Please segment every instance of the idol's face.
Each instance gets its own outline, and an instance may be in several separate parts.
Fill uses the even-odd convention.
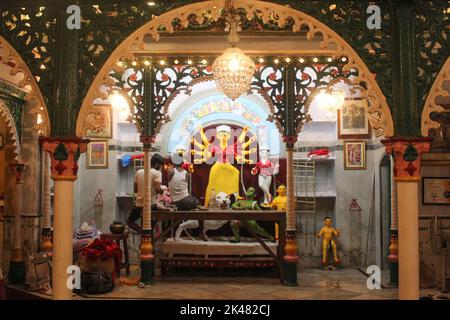
[[[256,191],[253,187],[249,187],[251,188],[248,188],[246,194],[247,198],[253,198],[255,195]]]
[[[216,135],[217,137],[221,143],[225,143],[229,140],[231,136],[229,132],[221,131],[219,133],[218,131]]]
[[[331,227],[332,221],[331,219],[325,219],[325,225],[329,227]]]
[[[280,185],[277,189],[277,191],[280,196],[284,196],[286,193],[286,187],[284,185]]]
[[[269,156],[269,152],[268,150],[264,150],[264,149],[260,151],[260,157],[263,159],[267,159]]]

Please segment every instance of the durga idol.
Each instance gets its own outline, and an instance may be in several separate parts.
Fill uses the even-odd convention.
[[[199,150],[192,149],[192,154],[201,157],[194,160],[195,164],[206,163],[215,160],[214,164],[211,168],[209,176],[208,184],[205,195],[205,207],[209,204],[210,197],[212,190],[216,193],[223,192],[227,194],[239,194],[239,170],[232,165],[233,160],[249,164],[254,162],[245,158],[245,156],[256,152],[256,148],[246,150],[252,142],[256,141],[256,136],[251,137],[247,142],[243,142],[248,131],[248,127],[244,127],[242,132],[235,143],[229,143],[231,136],[231,128],[226,125],[221,125],[216,128],[216,140],[214,144],[209,141],[201,127],[200,134],[202,142],[198,142],[194,137],[192,141]]]

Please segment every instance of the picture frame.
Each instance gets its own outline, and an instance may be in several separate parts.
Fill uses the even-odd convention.
[[[368,111],[368,103],[366,99],[357,98],[359,99],[346,99],[342,107],[338,111],[338,139],[366,139],[370,138],[371,130],[370,132],[370,127]]]
[[[108,169],[108,140],[93,140],[88,144],[87,149],[87,156],[86,161],[87,169]]]
[[[422,205],[450,205],[450,177],[422,177]]]
[[[86,119],[84,124],[84,128],[87,138],[112,138],[113,134],[112,108],[111,105],[101,104],[93,105],[93,106],[86,115]]]
[[[367,166],[366,153],[366,141],[362,140],[348,140],[344,142],[344,170],[365,170]]]

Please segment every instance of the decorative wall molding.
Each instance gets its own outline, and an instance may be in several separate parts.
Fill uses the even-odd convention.
[[[333,58],[345,56],[349,59],[345,70],[357,69],[360,73],[353,82],[366,88],[365,96],[369,101],[369,119],[374,130],[380,135],[388,137],[394,136],[393,120],[386,99],[372,74],[353,48],[334,31],[322,23],[308,15],[295,9],[277,4],[260,1],[236,0],[233,5],[239,9],[244,10],[248,19],[252,19],[256,15],[265,23],[275,23],[281,28],[289,27],[294,32],[298,32],[306,27],[308,31],[306,35],[307,40],[314,40],[319,34],[322,38],[320,49],[333,52]],[[193,18],[197,17],[197,21],[217,21],[221,17],[225,2],[224,0],[214,0],[196,3],[184,6],[162,14],[141,27],[133,33],[120,44],[103,66],[93,82],[83,102],[78,115],[76,130],[78,136],[84,136],[84,120],[95,99],[98,98],[107,99],[109,91],[104,92],[100,91],[103,85],[110,90],[114,84],[114,80],[109,75],[112,70],[123,72],[123,67],[118,66],[117,62],[124,59],[134,59],[141,54],[150,53],[144,47],[144,40],[150,37],[154,41],[159,41],[160,30],[171,33],[186,29]],[[173,22],[182,27],[175,30]],[[202,19],[207,15],[209,19]]]
[[[34,129],[46,136],[48,136],[50,131],[50,123],[45,102],[35,78],[33,76],[26,64],[18,53],[4,38],[0,36],[0,62],[8,66],[10,75],[15,76],[19,74],[23,75],[22,79],[15,85],[26,92],[24,99],[26,101],[29,108],[28,112],[32,114],[37,114],[41,115],[42,123],[34,125]]]
[[[18,133],[18,131],[15,124],[14,119],[8,107],[2,99],[0,99],[0,116],[2,116],[5,120],[8,133],[10,136],[11,141],[14,152],[14,158],[15,160],[19,160],[21,154],[20,143],[20,139]]]
[[[421,133],[423,137],[429,137],[429,129],[435,129],[439,128],[440,124],[438,122],[431,120],[430,115],[434,112],[443,112],[444,108],[436,103],[436,98],[440,96],[445,97],[449,97],[449,92],[443,88],[444,83],[450,80],[450,56],[446,61],[440,72],[438,74],[428,95],[422,112],[421,121]]]

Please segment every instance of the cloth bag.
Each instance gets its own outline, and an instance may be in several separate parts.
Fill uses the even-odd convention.
[[[52,266],[51,259],[46,253],[42,252],[31,255],[28,255],[27,267],[25,283],[28,291],[39,291],[43,293],[49,293],[51,290],[51,270]]]

